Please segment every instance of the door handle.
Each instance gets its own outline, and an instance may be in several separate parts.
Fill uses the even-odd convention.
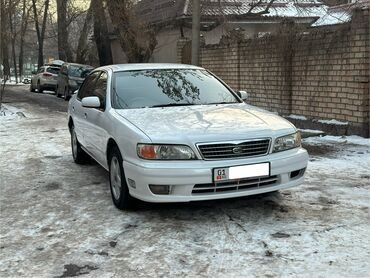
[[[84,113],[85,120],[87,117],[87,113]]]
[[[73,113],[75,110],[74,105],[72,108]]]

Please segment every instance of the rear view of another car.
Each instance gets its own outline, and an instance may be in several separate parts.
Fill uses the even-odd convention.
[[[74,91],[78,90],[87,75],[93,70],[92,66],[80,64],[70,63],[64,63],[61,68],[58,78],[56,94],[57,97],[62,97],[66,100],[69,100]]]
[[[31,79],[30,90],[31,92],[35,92],[36,90],[40,93],[41,93],[45,90],[50,90],[55,91],[57,84],[57,80],[60,69],[60,67],[54,66],[42,66]]]

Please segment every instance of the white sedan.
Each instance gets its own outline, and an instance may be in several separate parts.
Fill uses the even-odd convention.
[[[94,70],[85,80],[79,91],[70,99],[68,113],[73,157],[76,163],[84,163],[90,156],[109,172],[111,193],[114,205],[121,210],[132,207],[135,198],[150,202],[184,202],[238,197],[274,191],[300,185],[304,180],[304,173],[307,166],[308,154],[301,146],[300,134],[290,122],[274,114],[244,103],[247,96],[246,92],[235,92],[213,74],[200,67],[176,64],[127,64],[101,67]]]

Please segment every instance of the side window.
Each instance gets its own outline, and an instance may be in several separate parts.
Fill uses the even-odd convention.
[[[63,65],[60,72],[62,73],[60,74],[66,75],[67,73],[67,66],[65,65]]]
[[[88,96],[92,96],[95,87],[95,83],[97,78],[99,74],[99,72],[95,72],[93,73],[87,77],[86,78],[84,82],[80,88],[77,97],[77,99],[81,100],[83,98]]]
[[[97,79],[94,90],[93,95],[99,97],[102,107],[105,107],[106,94],[107,90],[107,74],[104,72],[102,72],[98,79]]]

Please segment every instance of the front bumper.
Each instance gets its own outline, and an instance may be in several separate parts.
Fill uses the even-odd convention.
[[[135,181],[135,188],[129,186],[130,194],[134,197],[141,200],[149,202],[183,202],[209,200],[238,197],[258,194],[287,188],[299,185],[304,181],[303,173],[293,178],[290,177],[291,172],[307,168],[308,156],[307,151],[301,148],[291,150],[264,156],[251,158],[232,160],[204,161],[205,160],[166,162],[162,161],[152,162],[143,161],[141,164],[135,164],[125,161],[123,163],[125,174],[127,180]],[[192,193],[195,184],[209,184],[213,182],[212,172],[214,168],[218,168],[259,163],[270,162],[271,168],[270,176],[277,176],[277,182],[273,184],[265,186],[258,186],[250,188],[232,191],[216,192],[197,194]],[[158,185],[172,185],[171,193],[167,195],[161,195],[153,194],[149,188],[149,184]]]

